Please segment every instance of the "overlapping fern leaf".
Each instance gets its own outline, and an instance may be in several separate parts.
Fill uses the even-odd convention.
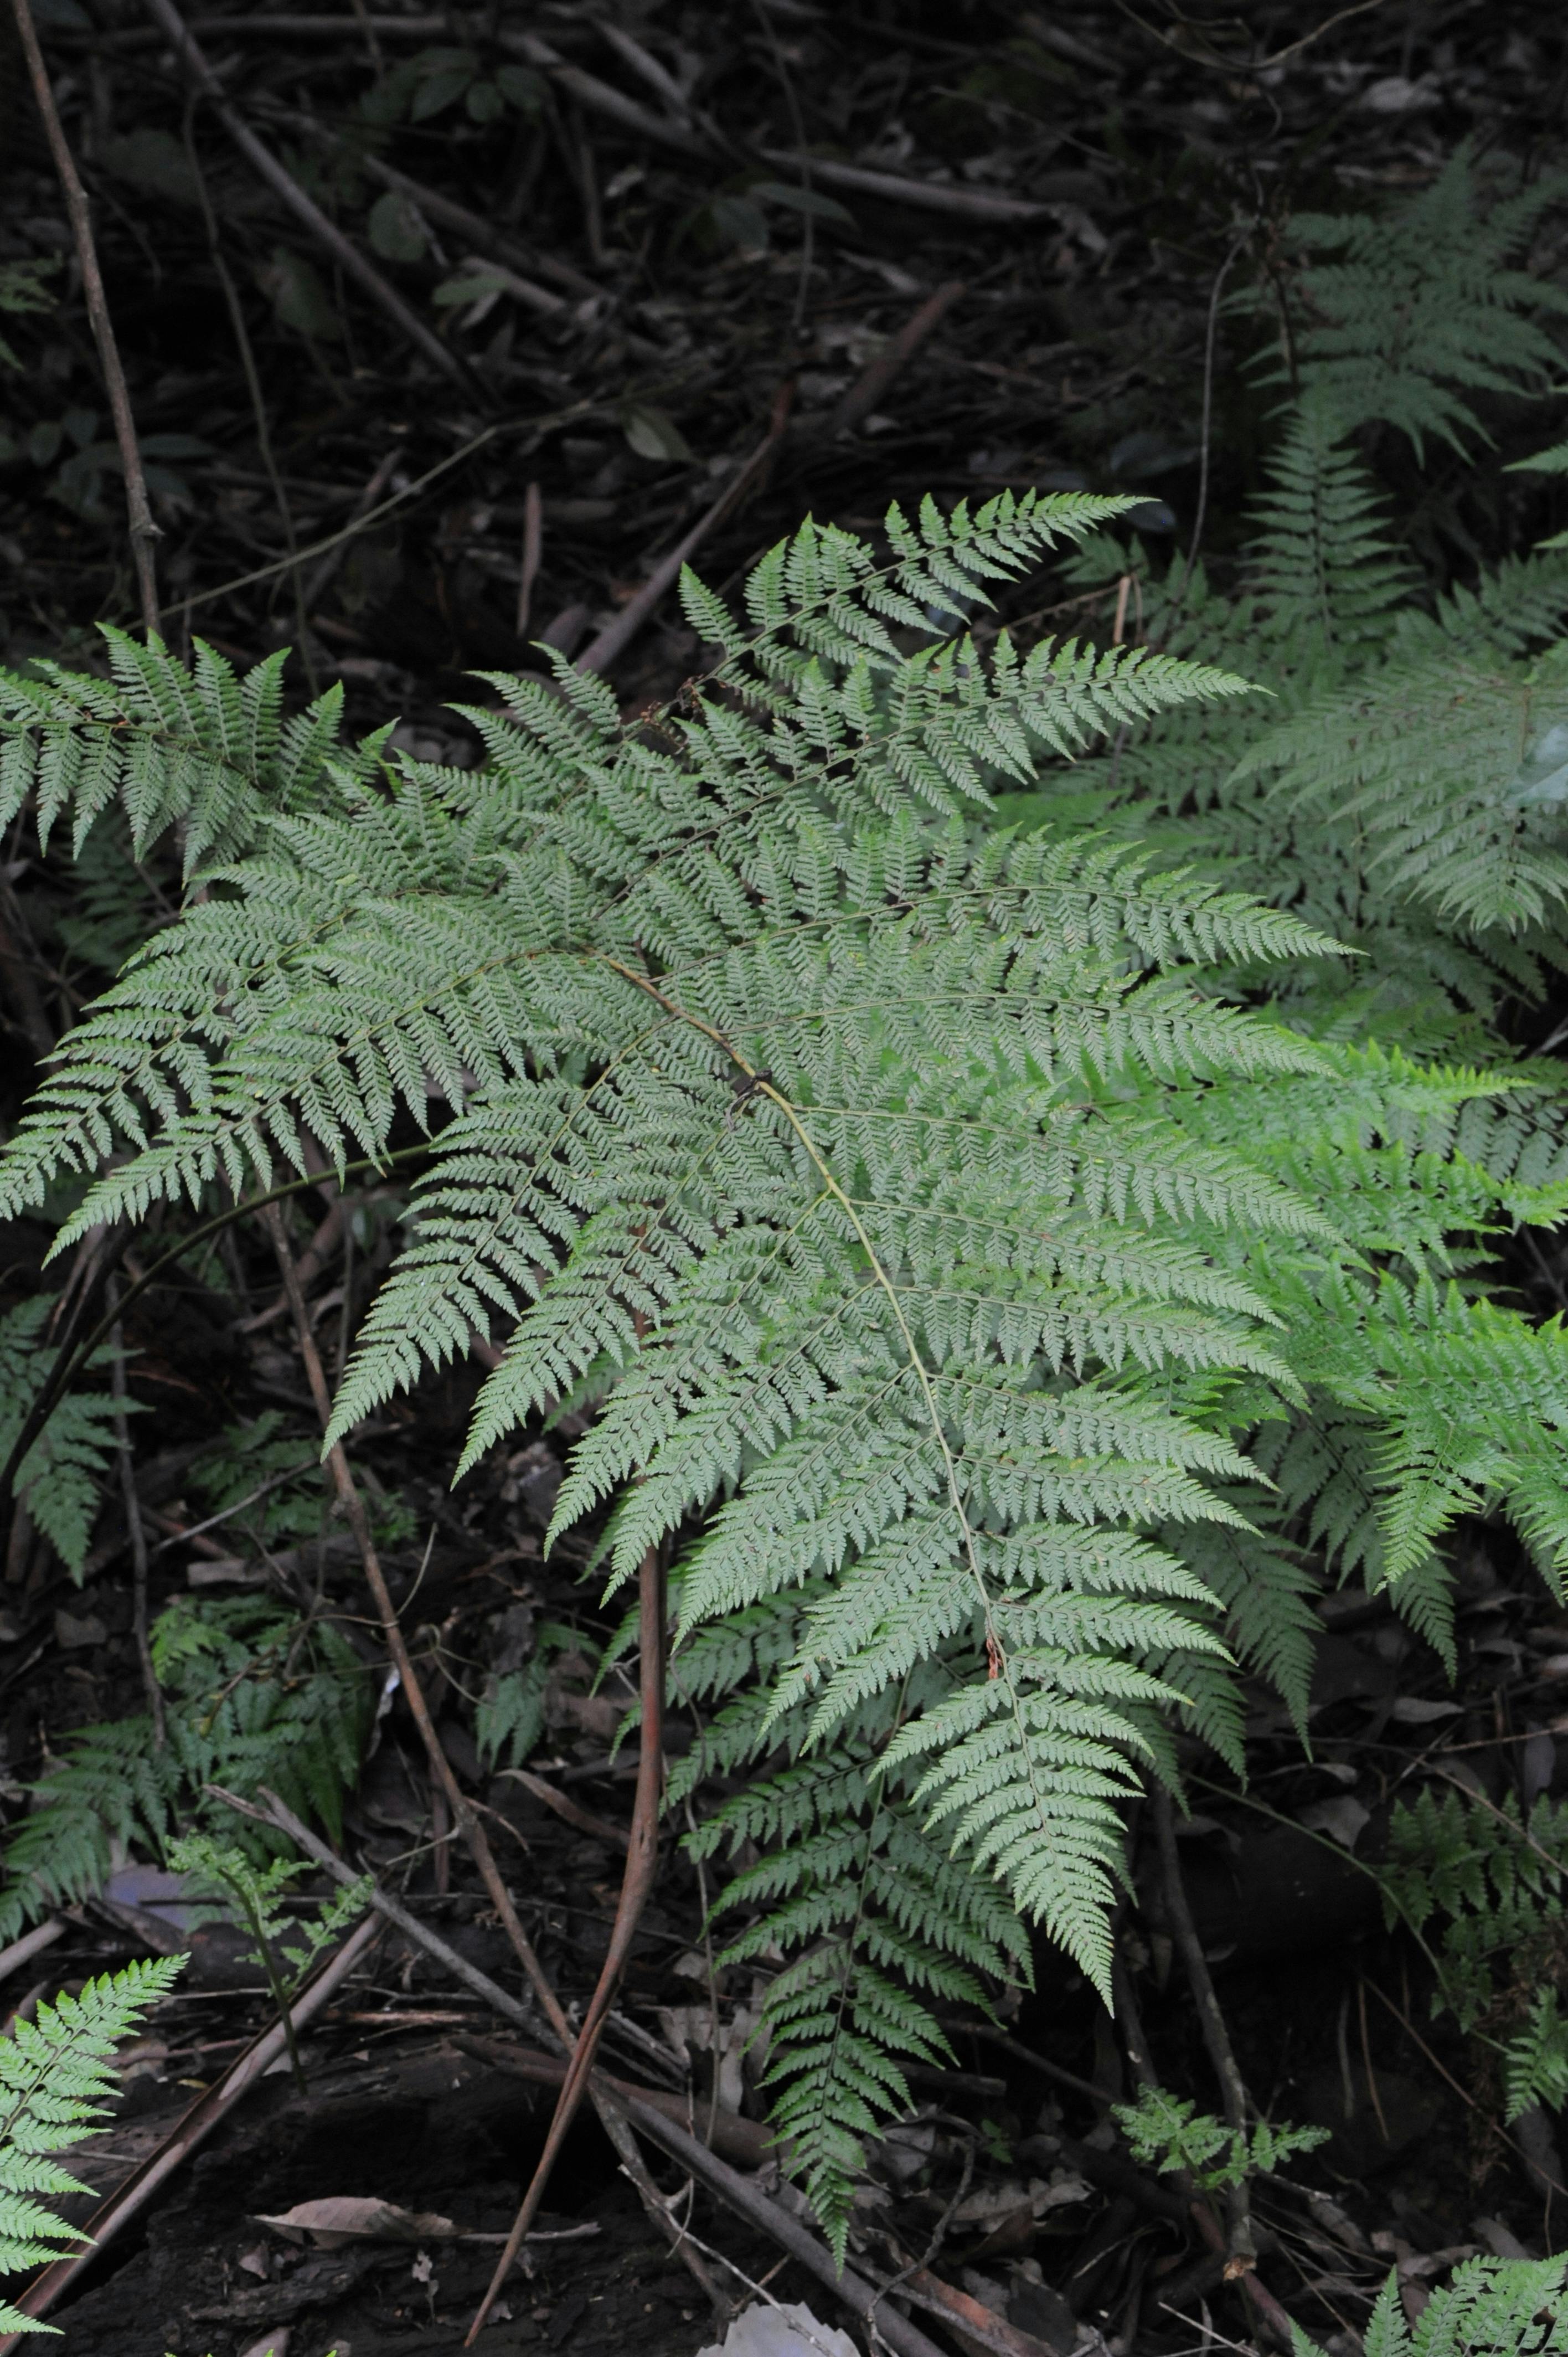
[[[900,2063],[939,2050],[936,2005],[1019,1971],[1032,1920],[1105,1986],[1124,1801],[1144,1772],[1172,1773],[1167,1721],[1185,1703],[1219,1732],[1227,1644],[1286,1680],[1297,1674],[1303,1596],[1276,1579],[1278,1609],[1249,1613],[1247,1583],[1207,1566],[1194,1534],[1251,1535],[1251,1434],[1326,1399],[1369,1420],[1376,1515],[1413,1563],[1483,1493],[1510,1504],[1549,1569],[1568,1565],[1568,1511],[1554,1477],[1562,1342],[1508,1318],[1474,1330],[1444,1288],[1515,1199],[1483,1182],[1457,1138],[1470,1100],[1510,1110],[1509,1075],[1427,1077],[1245,1006],[1237,979],[1335,963],[1335,942],[1304,918],[1101,835],[997,831],[990,795],[1178,708],[1224,710],[1246,683],[1181,654],[932,637],[932,622],[1115,511],[1113,500],[1014,500],[889,521],[884,551],[810,524],[758,568],[742,622],[689,580],[687,613],[719,654],[718,683],[628,726],[596,680],[498,678],[478,773],[399,765],[381,783],[333,768],[333,799],[305,812],[257,793],[253,853],[209,866],[205,898],[152,942],[70,1038],[0,1171],[0,1207],[27,1203],[61,1170],[100,1172],[68,1229],[273,1177],[310,1131],[332,1155],[383,1154],[402,1106],[432,1131],[412,1237],[368,1315],[336,1406],[337,1432],[484,1332],[505,1345],[478,1400],[463,1465],[559,1399],[596,1410],[559,1493],[555,1529],[602,1513],[612,1587],[657,1546],[674,1557],[681,1613],[671,1672],[715,1705],[708,1748],[754,1787],[710,1833],[773,1845],[741,1885],[744,1953],[795,1953],[771,2003],[772,2070],[789,2140],[835,2233],[865,2135],[905,2097]],[[1444,1491],[1400,1384],[1434,1369],[1432,1417],[1476,1374],[1478,1352],[1507,1376],[1507,1416]],[[1341,1102],[1355,1110],[1355,1169],[1289,1147]]]
[[[256,665],[242,678],[209,648],[199,643],[191,672],[106,625],[107,679],[38,658],[25,674],[0,672],[0,825],[9,825],[31,795],[42,841],[69,812],[78,851],[99,816],[116,804],[128,817],[137,855],[172,825],[182,831],[188,872],[202,860],[251,848],[269,812],[311,808],[334,791],[327,765],[349,777],[365,777],[387,730],[360,748],[340,743],[341,688],[336,684],[303,713],[285,717],[282,652]]]

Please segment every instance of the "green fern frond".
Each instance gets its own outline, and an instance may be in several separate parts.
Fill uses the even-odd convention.
[[[72,1573],[80,1580],[98,1509],[101,1484],[115,1449],[115,1404],[107,1393],[72,1389],[59,1403],[22,1458],[15,1478],[15,1493]],[[44,1339],[54,1303],[52,1297],[36,1295],[0,1315],[0,1460],[7,1457],[37,1397],[54,1372],[58,1351]],[[94,1370],[109,1357],[106,1351],[95,1355]],[[126,1402],[127,1413],[138,1412],[139,1403]]]
[[[1455,2269],[1447,2286],[1434,2292],[1412,2329],[1405,2319],[1397,2269],[1391,2272],[1375,2304],[1364,2335],[1365,2357],[1558,2357],[1568,2349],[1568,2261],[1556,2257],[1539,2261],[1472,2258]],[[1322,2357],[1322,2352],[1298,2326],[1293,2325],[1294,2357]]]
[[[127,1964],[117,1973],[89,1981],[77,1996],[63,1993],[53,2005],[40,2002],[32,2019],[18,2019],[0,2043],[0,2273],[48,2265],[84,2237],[53,2214],[41,2198],[84,2194],[88,2190],[47,2158],[91,2135],[115,2083],[111,2057],[137,2020],[167,1992],[186,1959],[172,1957]],[[58,2331],[0,2300],[0,2328],[9,2332]]]
[[[1462,145],[1432,185],[1380,214],[1294,214],[1289,241],[1299,257],[1293,293],[1293,345],[1299,381],[1330,404],[1347,428],[1380,419],[1405,432],[1419,450],[1428,434],[1463,448],[1463,436],[1484,432],[1466,393],[1529,392],[1554,379],[1560,365],[1559,350],[1540,316],[1568,312],[1568,295],[1515,264],[1542,212],[1568,199],[1568,178],[1546,173],[1513,195],[1480,203],[1473,150]]]

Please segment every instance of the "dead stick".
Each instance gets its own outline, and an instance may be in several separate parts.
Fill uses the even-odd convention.
[[[35,95],[65,198],[74,239],[88,313],[107,393],[124,478],[130,542],[145,630],[149,641],[156,635],[158,605],[153,544],[162,534],[151,514],[134,425],[92,235],[89,200],[64,134],[27,0],[11,0]]]
[[[568,2050],[574,2042],[570,2026],[520,1921],[484,1832],[457,1781],[438,1737],[403,1636],[377,1554],[365,1508],[340,1443],[333,1443],[327,1458],[336,1493],[359,1550],[390,1654],[435,1773],[515,1951],[548,2018]],[[276,1202],[267,1205],[264,1215],[291,1308],[312,1396],[324,1430],[331,1424],[331,1400],[280,1209]]]
[[[328,1451],[328,1468],[360,1555],[389,1650],[436,1778],[532,1989],[564,2052],[572,2056],[576,2041],[566,2016],[522,1926],[482,1827],[455,1776],[436,1732],[385,1582],[363,1505],[340,1443]],[[317,1413],[325,1430],[330,1423],[331,1401],[281,1212],[276,1202],[267,1206],[266,1216]],[[652,2222],[662,2231],[715,2306],[723,2305],[702,2261],[691,2251],[653,2190],[630,2171]],[[662,1605],[660,1601],[657,1703],[650,1719],[645,1707],[644,1756],[652,1755],[657,1776],[657,1737],[662,1713]],[[619,2149],[619,2135],[595,2097],[608,2136]],[[645,1888],[636,1902],[639,1914],[647,1895]],[[639,1766],[639,1805],[644,1774]],[[646,1739],[650,1725],[655,1740]]]
[[[198,87],[210,102],[234,145],[321,246],[336,259],[424,356],[469,395],[484,398],[483,390],[465,362],[438,339],[352,242],[334,224],[252,132],[228,97],[171,0],[145,0],[149,12],[170,40]],[[27,0],[12,0],[19,11]]]
[[[620,653],[667,592],[697,546],[734,509],[749,490],[762,478],[781,441],[793,395],[792,383],[779,389],[767,436],[744,462],[722,493],[688,531],[678,544],[658,565],[645,584],[578,658],[574,667],[582,672],[603,673]]]
[[[178,2120],[155,2153],[88,2217],[81,2231],[85,2247],[43,2269],[16,2303],[22,2313],[34,2320],[44,2316],[82,2270],[95,2262],[103,2245],[145,2206],[150,2198],[285,2050],[285,2027],[281,2019],[253,2040],[213,2087],[199,2097]],[[380,1934],[379,1923],[361,1922],[288,2010],[295,2029],[304,2027],[353,1972]],[[0,2338],[0,2357],[11,2357],[31,2335],[17,2330]]]
[[[917,350],[958,300],[968,291],[964,281],[949,281],[939,286],[882,350],[843,395],[828,420],[824,437],[831,440],[856,425],[871,414]]]
[[[664,1579],[657,1548],[648,1550],[639,1570],[639,1677],[641,1718],[639,1773],[628,1852],[608,1949],[563,2083],[542,2154],[489,2286],[466,2338],[465,2346],[473,2345],[532,2224],[562,2145],[579,2105],[617,1987],[627,1962],[657,1870],[659,1820],[662,1798],[662,1725],[664,1696]]]
[[[1012,198],[955,186],[949,182],[923,180],[847,164],[814,155],[806,159],[802,151],[765,147],[757,151],[769,161],[797,168],[808,159],[814,180],[893,202],[940,212],[975,223],[1023,224],[1050,218],[1054,210],[1050,202]]]

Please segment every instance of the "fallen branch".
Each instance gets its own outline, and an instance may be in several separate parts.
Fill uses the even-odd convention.
[[[67,1928],[65,1921],[58,1916],[51,1916],[0,1950],[0,1981],[9,1976],[60,1938]]]
[[[203,2141],[285,2050],[288,2023],[297,2032],[354,1972],[381,1934],[381,1924],[370,1920],[360,1924],[281,2018],[253,2040],[212,2088],[198,2098],[171,2129],[156,2152],[89,2216],[82,2231],[87,2239],[83,2248],[43,2269],[15,2304],[28,2319],[42,2319],[83,2270],[94,2263],[103,2247],[145,2208],[152,2196]],[[0,2338],[0,2357],[9,2357],[30,2336],[16,2331]]]
[[[565,61],[548,41],[532,33],[501,33],[500,45],[541,70],[586,109],[628,131],[689,156],[712,157],[713,145],[680,122],[650,111],[596,77]]]
[[[900,2278],[899,2289],[915,2303],[938,2317],[968,2346],[993,2352],[993,2357],[1058,2357],[1058,2353],[1036,2337],[1014,2325],[970,2294],[947,2284],[926,2268],[918,2268]]]
[[[82,280],[83,294],[102,373],[124,479],[130,543],[145,630],[149,640],[157,633],[158,606],[153,544],[162,534],[151,513],[134,425],[92,235],[90,205],[61,124],[28,0],[11,1],[36,100],[66,201]]]
[[[472,397],[485,399],[484,391],[466,363],[438,339],[348,237],[333,223],[257,136],[229,101],[223,88],[171,0],[145,0],[146,7],[242,154],[316,241],[338,262],[413,344],[446,377]],[[13,5],[26,5],[26,0],[13,0]]]
[[[837,162],[832,159],[786,149],[764,148],[759,151],[769,162],[799,168],[803,159],[808,162],[813,181],[953,216],[972,222],[1020,224],[1055,217],[1050,202],[1013,198]]]
[[[948,281],[936,289],[870,362],[832,412],[825,432],[829,440],[853,428],[873,411],[917,350],[967,289],[964,281]]]

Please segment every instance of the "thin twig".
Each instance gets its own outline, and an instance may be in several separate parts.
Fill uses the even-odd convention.
[[[145,631],[150,642],[157,635],[158,608],[154,544],[162,534],[151,513],[135,428],[92,235],[89,200],[64,134],[28,0],[11,0],[38,105],[64,194],[81,274],[84,298],[104,381],[124,478],[130,543]]]
[[[220,83],[171,0],[145,0],[149,13],[169,39],[198,89],[209,99],[231,140],[257,173],[315,238],[398,327],[404,336],[446,376],[471,396],[485,398],[483,388],[465,362],[440,341],[346,235],[333,223],[257,136],[229,101]],[[27,0],[12,0],[19,11]]]
[[[1219,308],[1224,284],[1238,256],[1252,234],[1255,224],[1236,234],[1213,280],[1207,317],[1200,434],[1200,468],[1198,494],[1192,533],[1177,599],[1178,608],[1185,601],[1201,544],[1208,506],[1210,474],[1212,400]]]
[[[123,1324],[117,1316],[113,1331],[112,1389],[120,1485],[133,1565],[133,1630],[144,1689],[154,1727],[155,1749],[162,1752],[166,1738],[165,1706],[151,1652],[148,1624],[148,1581],[149,1554],[137,1491],[130,1440]],[[108,1280],[117,1308],[120,1288],[118,1277]]]
[[[1375,1983],[1369,1980],[1366,1985],[1394,2018],[1408,2037],[1466,2107],[1487,2121],[1488,2126],[1512,2150],[1540,2184],[1553,2193],[1568,2199],[1568,2188],[1558,2183],[1534,2163],[1512,2136],[1492,2121],[1481,2104],[1466,2092],[1414,2029],[1407,2016]]]
[[[427,489],[430,485],[499,436],[510,431],[523,431],[538,439],[551,430],[604,408],[603,403],[586,398],[556,412],[518,422],[503,421],[488,425],[410,483],[336,530],[300,550],[296,558],[276,559],[180,601],[180,608],[206,605],[271,578],[296,561],[301,562],[333,551]],[[306,586],[307,603],[315,584]]]
[[[193,90],[188,96],[182,124],[183,142],[202,210],[210,259],[220,285],[251,400],[259,451],[271,487],[288,553],[286,579],[293,597],[300,641],[299,653],[313,697],[321,692],[309,645],[305,599],[297,558],[297,539],[286,486],[276,462],[259,371],[239,295],[221,247],[216,217],[194,135],[194,114],[198,95]]]
[[[542,2151],[488,2288],[466,2336],[465,2346],[472,2346],[483,2326],[532,2223],[562,2145],[581,2101],[596,2052],[657,1870],[659,1821],[662,1800],[662,1730],[665,1679],[664,1581],[658,1549],[648,1550],[639,1571],[640,1724],[639,1775],[628,1857],[608,1949],[575,2044]]]
[[[1196,2003],[1203,2039],[1219,2085],[1226,2124],[1246,2147],[1248,2108],[1246,2092],[1187,1897],[1176,1838],[1173,1809],[1169,1792],[1157,1784],[1151,1796],[1151,1808],[1163,1873],[1164,1890],[1173,1937]],[[1256,2253],[1244,2175],[1228,2192],[1231,2255],[1251,2259]]]

